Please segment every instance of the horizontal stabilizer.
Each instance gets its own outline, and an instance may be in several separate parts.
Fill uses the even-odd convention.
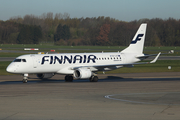
[[[136,56],[136,58],[138,58],[142,60],[143,60],[149,57],[153,56],[157,56],[159,54],[152,54],[148,55],[150,54],[146,54],[144,55]]]

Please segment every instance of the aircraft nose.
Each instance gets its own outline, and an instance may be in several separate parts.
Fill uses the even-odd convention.
[[[6,69],[7,72],[12,73],[14,72],[14,70],[12,66],[10,64]]]

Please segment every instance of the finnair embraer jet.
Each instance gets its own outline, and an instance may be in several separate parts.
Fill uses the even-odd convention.
[[[35,54],[23,55],[16,58],[7,68],[7,72],[12,73],[22,74],[24,75],[23,82],[26,83],[28,78],[28,74],[37,74],[37,77],[42,79],[45,78],[50,78],[56,74],[61,74],[66,75],[65,77],[65,81],[67,81],[72,82],[74,78],[77,79],[90,79],[91,82],[97,82],[98,78],[95,72],[100,71],[107,71],[117,69],[123,67],[131,67],[135,64],[142,64],[155,63],[161,53],[158,54],[155,58],[155,59],[150,62],[138,62],[152,55],[147,55],[143,54],[143,52],[146,30],[147,24],[143,23],[139,28],[132,41],[128,47],[120,52],[95,53],[74,53],[52,54]]]

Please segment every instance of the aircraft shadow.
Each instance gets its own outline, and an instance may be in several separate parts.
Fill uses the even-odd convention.
[[[103,79],[99,79],[98,83],[99,82],[125,82],[140,81],[180,81],[180,78],[125,78],[113,76],[107,76],[107,78]]]
[[[114,76],[108,76],[102,79],[99,79],[98,82],[127,82],[138,81],[136,82],[141,81],[180,81],[180,78],[126,78]],[[89,79],[75,80],[72,82],[65,82],[64,79],[59,79],[61,80],[50,78],[52,79],[43,79],[43,80],[36,78],[32,78],[30,77],[27,84],[38,83],[78,83],[89,82]],[[0,85],[7,84],[25,84],[27,83],[22,83],[22,81],[2,81],[1,83],[0,81]],[[94,82],[92,83],[97,83],[95,82]]]

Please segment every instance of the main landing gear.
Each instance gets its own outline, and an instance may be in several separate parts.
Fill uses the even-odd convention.
[[[98,77],[96,76],[91,76],[89,80],[91,81],[89,82],[98,82]]]
[[[73,82],[73,76],[71,75],[66,75],[65,78],[65,82]]]
[[[66,75],[65,78],[65,82],[73,82],[73,76],[71,75]],[[90,82],[98,82],[98,77],[96,76],[92,76],[89,78]]]
[[[22,81],[24,82],[22,83],[27,83],[28,79],[28,74],[23,74],[23,76],[24,76]]]

